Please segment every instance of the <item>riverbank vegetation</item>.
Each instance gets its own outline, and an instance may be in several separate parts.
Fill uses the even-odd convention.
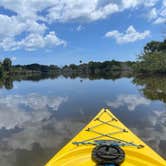
[[[126,61],[126,62],[111,60],[113,61],[95,62],[92,61],[88,63],[83,63],[80,59],[80,64],[77,65],[75,64],[66,65],[60,68],[56,65],[42,65],[38,64],[20,65],[12,65],[12,61],[8,58],[5,58],[0,64],[0,80],[13,80],[26,79],[33,78],[34,75],[41,78],[46,77],[50,77],[54,78],[60,75],[73,78],[78,77],[94,79],[104,78],[105,79],[113,78],[114,79],[121,77],[129,77],[137,75],[148,74],[166,74],[166,40],[161,42],[157,41],[152,41],[146,44],[144,48],[143,54],[140,55],[137,61]]]
[[[1,62],[0,63],[0,88],[6,87],[4,88],[8,89],[12,89],[13,87],[13,81],[29,80],[34,81],[38,81],[42,79],[46,79],[50,78],[52,79],[57,78],[60,74],[60,69],[58,66],[54,65],[42,65],[38,64],[22,65],[12,65],[12,61],[8,58],[6,58]]]
[[[133,71],[132,70],[132,65],[135,63],[133,62],[127,61],[129,62],[123,62],[112,60],[113,61],[96,62],[82,63],[84,64],[76,65],[72,64],[67,66],[67,65],[62,68],[61,71],[62,75],[66,76],[65,77],[69,76],[70,77],[87,77],[91,79],[99,78],[103,78],[107,79],[111,77],[112,78],[116,77],[125,76],[131,75]]]
[[[139,56],[138,60],[134,66],[133,65],[135,73],[153,74],[157,74],[162,73],[166,74],[166,38],[163,42],[153,41],[149,43],[148,42],[144,48],[144,51],[142,55]]]
[[[58,66],[54,65],[48,65],[50,66],[46,65],[35,64],[23,65],[12,65],[12,61],[8,58],[6,58],[1,62],[0,63],[0,78],[2,78],[10,76],[24,75],[41,74],[58,74],[60,72],[60,68]]]
[[[132,67],[135,62],[129,62],[131,61],[123,62],[113,60],[111,61],[97,62],[81,63],[78,65],[73,64],[69,65],[66,65],[61,68],[55,65],[48,65],[50,66],[37,64],[23,65],[12,65],[11,59],[7,58],[6,57],[0,65],[0,78],[15,77],[20,77],[20,76],[25,78],[26,76],[28,77],[34,75],[51,75],[55,76],[62,75],[66,77],[70,77],[73,78],[78,77],[94,79],[101,78],[109,79],[111,76],[111,78],[115,78],[123,76],[127,76],[131,75],[133,71]]]

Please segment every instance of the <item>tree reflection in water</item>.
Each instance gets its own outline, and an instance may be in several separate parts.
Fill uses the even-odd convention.
[[[141,89],[140,90],[144,95],[146,97],[151,100],[159,100],[165,103],[166,103],[166,77],[164,76],[154,75],[152,76],[144,76],[136,77],[133,79],[133,83],[137,85],[141,85]]]

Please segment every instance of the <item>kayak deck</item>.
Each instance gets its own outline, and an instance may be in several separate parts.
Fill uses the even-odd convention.
[[[92,121],[65,146],[45,165],[48,166],[96,166],[96,163],[93,161],[91,156],[93,148],[95,147],[94,142],[97,140],[109,140],[114,141],[120,143],[121,147],[125,153],[125,157],[124,162],[120,166],[166,166],[166,161],[163,159],[147,145],[136,136],[109,111],[109,109],[102,109]]]

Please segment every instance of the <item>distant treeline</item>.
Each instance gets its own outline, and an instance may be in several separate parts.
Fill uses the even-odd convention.
[[[58,66],[54,65],[48,65],[50,66],[44,65],[35,64],[25,65],[12,65],[12,61],[8,58],[6,58],[1,62],[0,63],[0,88],[6,87],[4,88],[8,89],[12,89],[13,87],[13,81],[29,80],[34,81],[38,81],[42,79],[46,79],[50,78],[53,79],[58,77],[60,73],[60,69]]]
[[[41,74],[58,76],[59,75],[63,75],[66,77],[79,77],[102,78],[129,76],[137,74],[145,74],[162,73],[166,74],[166,39],[162,42],[154,41],[148,42],[144,48],[143,54],[140,55],[137,61],[134,62],[130,61],[126,61],[126,62],[111,60],[113,61],[96,62],[82,63],[82,61],[81,60],[79,65],[72,64],[63,66],[61,68],[56,65],[42,65],[38,64],[20,65],[12,65],[12,61],[8,58],[6,58],[1,62],[0,63],[0,78],[4,78],[21,75],[28,75],[37,74],[41,75]]]
[[[113,61],[96,62],[82,63],[82,61],[81,60],[79,65],[77,65],[73,64],[64,66],[61,70],[62,74],[68,76],[81,76],[85,75],[90,77],[94,76],[101,77],[108,77],[110,76],[119,74],[120,75],[129,75],[148,74],[166,74],[166,38],[165,40],[160,42],[158,41],[152,41],[146,44],[143,50],[143,52],[138,58],[136,61],[128,61],[124,62],[112,60]]]
[[[56,65],[48,65],[34,64],[31,64],[27,65],[16,65],[12,67],[15,69],[15,72],[19,72],[23,71],[27,72],[25,71],[34,72],[49,73],[56,73],[60,72],[60,68]]]
[[[69,65],[65,65],[61,70],[61,72],[64,76],[75,77],[79,76],[81,77],[98,78],[103,78],[118,77],[127,74],[129,75],[130,74],[133,72],[132,67],[135,63],[136,62],[126,61],[128,62],[123,62],[112,60],[113,61],[96,62],[82,63],[78,65],[73,64]]]
[[[55,65],[42,65],[38,64],[20,65],[12,65],[12,63],[10,59],[9,58],[5,58],[0,64],[0,77],[3,78],[22,75],[26,75],[28,76],[33,74],[37,74],[56,75],[62,75],[66,77],[70,77],[74,78],[79,76],[80,77],[91,77],[92,79],[99,78],[103,78],[101,77],[107,78],[114,77],[118,77],[122,75],[130,74],[134,71],[132,71],[132,67],[135,62],[127,61],[128,62],[123,62],[112,60],[113,61],[96,62],[82,63],[81,61],[79,65],[77,65],[73,64],[62,67],[61,68]]]
[[[11,76],[20,75],[25,75],[38,74],[36,73],[41,74],[41,73],[52,74],[58,74],[60,72],[60,68],[58,66],[54,65],[48,65],[50,66],[46,65],[35,64],[23,65],[12,65],[12,61],[8,58],[6,58],[1,62],[0,63],[0,78]]]

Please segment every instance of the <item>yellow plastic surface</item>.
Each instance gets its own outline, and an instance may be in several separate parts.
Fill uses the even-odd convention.
[[[122,148],[125,152],[125,159],[121,166],[166,166],[166,161],[162,158],[148,146],[135,135],[123,124],[107,109],[102,109],[94,119],[79,133],[51,159],[46,165],[47,166],[96,166],[96,163],[91,159],[91,155],[92,149],[96,146],[92,145],[74,145],[73,142],[78,142],[100,136],[99,134],[93,132],[85,131],[89,128],[91,128],[97,132],[104,134],[115,132],[115,133],[110,136],[130,142],[132,142],[138,145],[142,145],[145,147],[140,148],[129,146],[122,147]],[[98,117],[103,121],[107,122],[108,120],[111,125],[119,126],[117,127],[127,130],[127,132],[118,132],[119,130],[118,128],[105,124],[100,125],[101,124],[102,123],[95,119],[99,118]],[[97,138],[100,140],[112,140],[112,139],[105,136],[104,136]],[[113,119],[111,118],[114,118],[118,121],[112,120]],[[98,124],[99,126],[92,128]]]

